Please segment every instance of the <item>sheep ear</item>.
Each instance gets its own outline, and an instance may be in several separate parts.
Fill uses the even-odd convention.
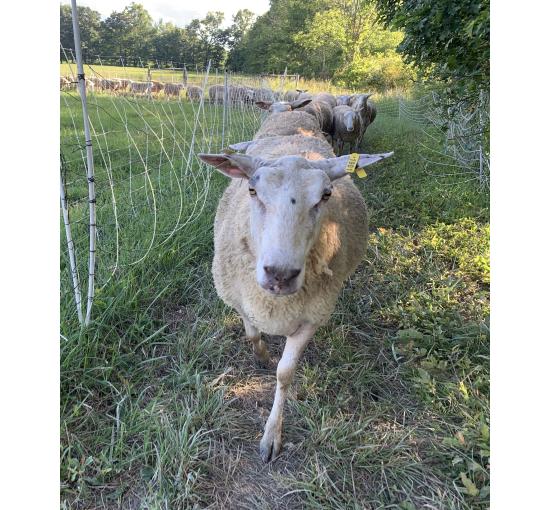
[[[346,155],[340,157],[327,159],[315,162],[316,165],[319,164],[319,168],[325,171],[331,180],[331,181],[343,177],[348,173],[346,170],[350,156]],[[374,154],[360,154],[356,167],[362,168],[375,163],[391,156],[395,153],[393,152]]]
[[[259,109],[269,110],[269,109],[273,103],[274,102],[268,101],[256,101],[255,103],[257,107],[261,108]]]
[[[312,101],[311,97],[310,99],[298,99],[294,101],[293,100],[290,104],[292,110],[300,108],[307,105],[308,104]]]
[[[228,155],[224,154],[202,154],[202,153],[197,156],[204,162],[215,167],[218,171],[231,178],[240,178],[249,179],[253,174],[257,167],[262,163],[260,159],[241,154],[232,154]]]
[[[228,145],[229,148],[236,151],[242,152],[246,151],[248,147],[254,144],[256,142],[253,140],[250,141],[240,142],[233,144]]]

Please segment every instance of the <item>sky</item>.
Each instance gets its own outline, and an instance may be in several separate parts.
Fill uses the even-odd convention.
[[[165,22],[171,22],[181,27],[187,24],[194,18],[203,18],[208,11],[221,11],[225,13],[224,27],[230,25],[232,16],[240,9],[246,8],[258,15],[265,13],[269,8],[269,0],[197,0],[193,1],[179,0],[134,0],[137,3],[141,3],[150,14],[155,22],[161,18]],[[101,13],[103,19],[108,16],[114,11],[120,11],[133,0],[76,0],[78,5],[87,6]],[[67,0],[60,3],[68,3]]]

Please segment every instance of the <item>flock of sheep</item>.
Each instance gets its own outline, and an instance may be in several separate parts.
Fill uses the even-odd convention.
[[[315,118],[321,131],[333,146],[335,153],[339,155],[343,154],[345,143],[349,144],[350,151],[357,151],[367,128],[376,119],[376,108],[369,98],[372,94],[359,94],[335,96],[329,93],[309,94],[305,90],[286,91],[283,101],[255,101],[256,105],[273,113],[296,110],[306,112]]]
[[[271,112],[302,110],[310,114],[317,120],[320,129],[332,144],[336,154],[343,154],[345,145],[349,144],[350,151],[357,151],[367,128],[376,118],[376,107],[368,100],[371,94],[360,94],[335,96],[328,93],[310,94],[305,90],[290,90],[284,93],[276,92],[266,88],[256,88],[239,85],[229,85],[226,92],[224,85],[211,85],[207,91],[209,103],[222,104],[226,101],[231,104],[254,104]],[[86,88],[91,91],[105,91],[118,94],[125,93],[149,96],[162,93],[167,97],[178,97],[182,94],[190,101],[200,101],[203,95],[203,90],[200,86],[163,82],[153,80],[144,82],[117,78],[112,79],[92,77],[86,79]],[[65,90],[75,86],[75,80],[69,76],[60,76],[60,90]]]
[[[342,124],[346,132],[357,128],[353,144],[374,118],[374,109],[368,102],[368,95],[335,98],[329,94],[307,96],[300,90],[294,98],[289,94],[280,101],[256,101],[257,106],[270,111],[252,140],[232,144],[222,154],[197,154],[200,159],[232,179],[219,202],[214,225],[214,255],[212,270],[217,294],[242,317],[246,337],[251,343],[256,358],[263,363],[270,363],[268,347],[260,333],[286,336],[286,344],[277,368],[277,382],[273,404],[260,444],[260,455],[265,462],[277,457],[283,446],[282,431],[284,404],[301,355],[317,329],[329,320],[343,285],[364,257],[368,238],[368,219],[365,201],[349,175],[357,170],[394,154],[358,154],[336,157],[329,136],[341,136],[335,130]]]

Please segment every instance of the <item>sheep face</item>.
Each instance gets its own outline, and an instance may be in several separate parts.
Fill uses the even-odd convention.
[[[271,160],[240,154],[198,154],[199,158],[230,177],[248,179],[248,191],[250,195],[250,235],[256,260],[256,281],[261,288],[273,295],[283,296],[295,293],[303,286],[306,270],[306,261],[309,253],[318,238],[320,229],[327,212],[327,204],[333,191],[331,181],[346,176],[346,167],[349,156],[312,161],[298,156],[288,156]],[[392,155],[391,154],[361,155],[358,164],[362,167]]]

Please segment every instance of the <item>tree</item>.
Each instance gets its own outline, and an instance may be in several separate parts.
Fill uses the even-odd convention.
[[[387,30],[378,22],[375,7],[370,3],[357,0],[335,0],[332,9],[317,13],[313,19],[307,23],[304,30],[294,36],[294,39],[307,57],[301,73],[318,75],[324,78],[332,78],[336,83],[355,88],[369,88],[384,89],[408,85],[413,75],[412,70],[405,65],[401,57],[396,53],[395,48],[402,39],[403,34]]]
[[[148,57],[151,51],[152,42],[155,31],[152,18],[147,11],[141,4],[132,3],[120,12],[114,12],[101,23],[102,51],[111,55],[131,56]]]
[[[228,30],[228,44],[229,52],[227,65],[232,69],[237,70],[244,68],[243,51],[243,44],[244,38],[250,29],[254,22],[255,14],[251,11],[247,9],[243,9],[238,11],[233,17],[233,23]]]
[[[406,61],[412,63],[426,78],[434,78],[447,84],[451,93],[464,97],[477,89],[488,90],[489,86],[490,57],[489,36],[490,32],[489,11],[489,0],[433,0],[429,2],[418,0],[377,0],[380,19],[389,27],[396,28],[404,32],[404,38],[397,50],[404,55]]]
[[[82,50],[84,54],[93,53],[99,51],[101,16],[99,12],[95,11],[88,7],[78,6],[76,11],[78,11]],[[74,48],[74,41],[71,6],[63,3],[60,7],[60,42],[62,47],[67,48]]]

